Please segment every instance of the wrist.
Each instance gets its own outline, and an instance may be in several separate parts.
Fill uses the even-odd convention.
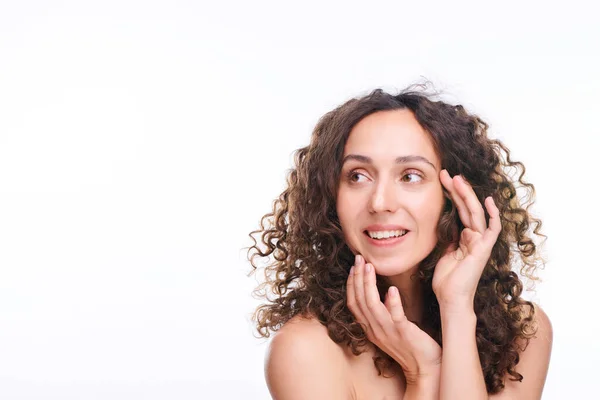
[[[423,374],[417,375],[409,375],[405,374],[406,382],[406,390],[404,398],[408,400],[411,399],[438,399],[439,394],[441,371],[441,365],[438,368],[432,369]]]
[[[475,315],[474,308],[473,299],[460,299],[460,300],[441,302],[439,301],[440,313],[443,317],[444,314],[451,315]]]
[[[429,386],[433,383],[439,382],[439,380],[441,373],[441,359],[440,363],[408,371],[404,371],[404,375],[406,380],[407,386],[413,386],[418,388],[422,387]]]
[[[445,334],[457,330],[462,332],[473,331],[476,329],[477,321],[477,316],[473,308],[453,307],[448,308],[440,308],[442,331],[444,332],[443,336],[448,336]]]

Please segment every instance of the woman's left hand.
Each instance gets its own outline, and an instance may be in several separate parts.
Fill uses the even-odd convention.
[[[483,208],[471,186],[460,176],[451,177],[446,170],[441,170],[440,175],[440,181],[449,193],[457,209],[464,228],[461,233],[458,247],[449,249],[443,257],[438,261],[434,273],[432,287],[441,308],[455,308],[464,309],[468,307],[472,309],[476,288],[501,230],[501,224],[499,211],[491,197],[485,198],[485,206],[490,216],[488,227],[487,225]]]

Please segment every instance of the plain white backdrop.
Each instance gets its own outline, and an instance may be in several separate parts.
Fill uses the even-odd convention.
[[[249,316],[258,303],[249,296],[256,283],[242,248],[251,244],[247,236],[281,191],[294,149],[306,145],[319,116],[351,97],[361,95],[377,87],[397,90],[423,77],[490,123],[491,135],[502,139],[528,169],[525,178],[536,185],[538,200],[532,212],[543,219],[548,263],[535,293],[528,294],[546,310],[554,325],[554,347],[544,400],[596,398],[600,355],[597,289],[600,276],[597,251],[598,191],[600,31],[593,2],[504,2],[492,5],[481,2],[221,1],[0,1],[0,399],[268,399],[262,371],[266,341],[254,338]]]

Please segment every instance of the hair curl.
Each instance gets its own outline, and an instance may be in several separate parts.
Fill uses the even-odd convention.
[[[533,304],[521,297],[523,285],[513,267],[532,282],[536,280],[535,271],[544,264],[531,234],[546,238],[540,231],[542,223],[528,212],[535,198],[534,186],[524,181],[525,166],[520,162],[511,160],[509,151],[502,142],[488,138],[488,125],[476,115],[469,114],[462,105],[452,105],[436,99],[436,95],[428,92],[426,85],[413,85],[395,96],[378,89],[365,96],[352,99],[323,116],[314,129],[310,144],[295,151],[295,167],[289,171],[286,188],[274,202],[272,211],[262,217],[259,229],[249,233],[254,244],[248,248],[248,258],[252,266],[251,275],[259,268],[256,264],[257,257],[267,262],[264,268],[265,281],[255,289],[254,295],[267,299],[253,314],[259,336],[267,337],[296,315],[316,317],[327,329],[329,335],[334,342],[348,346],[355,355],[361,354],[368,341],[365,333],[346,305],[346,282],[354,257],[344,240],[336,210],[336,199],[344,147],[351,130],[362,118],[379,111],[409,109],[424,129],[430,134],[442,165],[452,176],[460,174],[470,183],[481,202],[491,195],[500,211],[502,229],[478,285],[473,307],[477,316],[476,341],[488,393],[498,393],[504,386],[503,378],[507,373],[512,380],[522,380],[523,376],[515,370],[520,355],[535,332]],[[431,287],[435,265],[449,244],[457,244],[463,225],[446,191],[446,203],[438,225],[438,243],[430,255],[420,263],[417,275],[423,288],[424,311],[421,327],[441,345],[441,326],[439,305]],[[380,375],[387,371],[393,360],[381,351],[375,359],[375,365]],[[524,196],[518,196],[517,190],[524,192]]]

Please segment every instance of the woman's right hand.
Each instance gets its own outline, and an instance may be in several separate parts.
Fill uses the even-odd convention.
[[[425,380],[439,378],[442,350],[436,341],[406,317],[398,291],[396,287],[390,287],[386,296],[385,303],[381,302],[376,283],[376,275],[374,267],[370,263],[365,264],[364,258],[357,254],[355,264],[351,270],[347,283],[347,304],[357,321],[363,325],[369,340],[399,363],[402,368],[408,384],[418,384]]]

